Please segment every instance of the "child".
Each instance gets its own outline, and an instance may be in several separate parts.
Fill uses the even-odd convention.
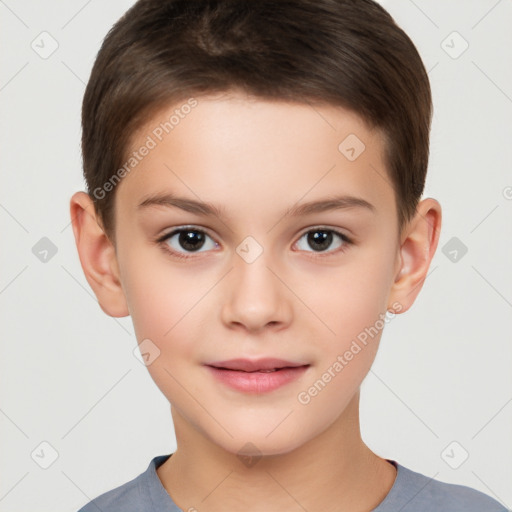
[[[360,386],[375,359],[383,327],[395,315],[409,310],[420,291],[439,240],[442,210],[436,199],[421,199],[427,170],[432,106],[428,77],[415,46],[384,9],[371,0],[140,0],[111,28],[96,59],[83,101],[83,162],[88,191],[74,194],[69,207],[82,268],[104,312],[114,317],[131,315],[142,356],[153,379],[170,403],[177,444],[175,453],[154,457],[142,475],[86,504],[80,511],[333,511],[339,512],[506,511],[495,499],[468,487],[436,481],[372,452],[361,438],[358,413]]]

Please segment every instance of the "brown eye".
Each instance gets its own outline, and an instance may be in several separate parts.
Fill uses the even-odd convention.
[[[183,228],[177,229],[161,237],[158,241],[165,244],[167,250],[179,257],[188,257],[188,253],[205,252],[200,250],[206,246],[206,250],[217,247],[217,245],[205,231],[196,228],[188,227]],[[208,242],[210,239],[210,247],[208,247]]]
[[[327,228],[317,228],[310,230],[303,234],[298,243],[305,238],[305,244],[301,247],[298,248],[307,252],[315,252],[320,253],[327,252],[329,253],[338,252],[336,249],[342,248],[352,243],[350,239],[345,235],[335,230]],[[314,250],[312,251],[308,251],[307,246]],[[326,251],[330,248],[335,250]]]
[[[199,250],[203,246],[205,241],[205,234],[197,231],[186,230],[182,230],[176,234],[178,234],[177,242],[180,247],[185,249],[188,251],[195,251]]]

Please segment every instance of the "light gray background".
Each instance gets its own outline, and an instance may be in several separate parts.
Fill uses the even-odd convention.
[[[0,105],[2,160],[0,215],[2,230],[0,288],[2,342],[0,348],[0,425],[2,442],[0,464],[0,512],[76,510],[92,498],[135,477],[146,468],[152,456],[173,452],[175,441],[168,403],[132,351],[137,347],[130,318],[114,319],[102,313],[80,267],[69,219],[69,199],[74,191],[85,188],[81,173],[79,120],[82,96],[96,54],[107,31],[134,1],[69,0],[65,2],[0,0],[1,48]],[[512,1],[503,0],[455,1],[385,0],[381,1],[416,44],[429,71],[435,108],[429,173],[425,195],[437,198],[443,206],[443,225],[439,247],[420,295],[411,310],[395,318],[385,329],[377,358],[362,387],[361,419],[363,438],[375,452],[434,478],[479,489],[512,508],[512,387],[511,383],[512,233],[512,67]],[[31,249],[45,236],[58,248],[56,254],[43,263]],[[454,262],[442,251],[454,236],[469,250]],[[58,42],[57,50],[44,60],[30,45],[51,49],[45,30]],[[457,470],[450,467],[459,464],[466,451],[470,456]],[[46,470],[40,466],[51,463],[53,450],[59,455]],[[470,46],[459,56],[465,40]]]

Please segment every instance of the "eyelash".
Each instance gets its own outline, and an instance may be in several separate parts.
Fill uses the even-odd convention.
[[[173,236],[181,232],[193,231],[203,234],[212,238],[205,230],[191,226],[184,226],[163,235],[156,240],[157,243],[162,244],[163,249],[173,257],[184,260],[190,259],[197,256],[191,255],[186,255],[183,253],[172,250],[165,242],[166,241]],[[303,232],[298,239],[299,240],[305,235],[311,232],[322,231],[333,233],[341,238],[344,243],[340,248],[330,252],[326,251],[314,253],[312,257],[313,259],[326,257],[331,255],[345,252],[347,250],[347,246],[353,245],[353,241],[343,233],[334,229],[322,226],[316,226]]]

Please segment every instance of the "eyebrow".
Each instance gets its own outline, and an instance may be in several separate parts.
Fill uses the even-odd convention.
[[[370,211],[376,214],[376,208],[370,203],[362,198],[348,195],[341,195],[295,205],[287,209],[282,216],[284,217],[293,216],[291,217],[303,216],[333,210],[341,209],[362,208]],[[185,211],[195,214],[205,216],[214,216],[222,219],[225,215],[225,208],[217,206],[211,203],[180,197],[170,193],[159,194],[154,194],[144,199],[137,207],[139,211],[152,206],[176,207]]]

